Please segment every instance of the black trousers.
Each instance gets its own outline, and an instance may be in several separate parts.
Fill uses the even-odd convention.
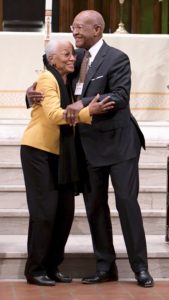
[[[64,259],[64,250],[67,239],[69,235],[73,220],[74,214],[74,198],[73,191],[68,188],[61,190],[58,189],[57,181],[58,175],[58,156],[32,147],[21,145],[21,160],[25,182],[28,208],[30,217],[29,218],[28,243],[27,242],[28,256],[25,268],[25,276],[29,275],[33,276],[45,274],[53,274],[56,270],[58,266]]]
[[[94,167],[88,164],[89,181],[90,179],[91,190],[84,193],[84,197],[88,219],[90,227],[95,255],[97,263],[97,270],[108,271],[116,258],[115,250],[113,245],[112,228],[109,205],[108,204],[108,193],[109,175],[110,175],[115,194],[116,206],[118,211],[124,238],[131,267],[134,272],[142,269],[147,270],[148,267],[147,262],[147,253],[145,235],[140,208],[137,200],[139,188],[138,163],[139,157],[137,157],[132,159],[108,166],[102,167]]]

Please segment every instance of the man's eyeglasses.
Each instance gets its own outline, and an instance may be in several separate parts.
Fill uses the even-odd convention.
[[[71,25],[70,28],[73,33],[74,30],[81,31],[85,30],[91,26],[92,25],[84,25],[80,24],[78,25]],[[96,27],[102,27],[100,25],[96,24],[93,25],[94,29]]]
[[[70,28],[72,32],[75,30],[81,31],[85,29],[86,29],[87,26],[83,25],[71,25]]]

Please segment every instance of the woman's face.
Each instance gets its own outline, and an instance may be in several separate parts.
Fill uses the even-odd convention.
[[[66,75],[73,72],[74,70],[74,65],[76,58],[74,49],[71,43],[67,42],[66,42],[59,45],[56,50],[56,53],[53,54],[51,58],[50,62],[59,72],[62,76]]]

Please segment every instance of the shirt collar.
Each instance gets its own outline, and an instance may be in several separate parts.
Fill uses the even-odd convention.
[[[103,43],[103,39],[101,38],[96,44],[89,49],[90,55],[91,55],[90,60],[90,65],[92,61],[93,62],[94,59],[101,47],[102,47]]]

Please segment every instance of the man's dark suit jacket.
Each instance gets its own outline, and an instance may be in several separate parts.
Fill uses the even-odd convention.
[[[82,95],[82,101],[85,106],[91,101],[91,99],[99,93],[101,95],[101,99],[108,95],[115,103],[115,109],[108,113],[100,115],[94,115],[92,125],[80,124],[79,128],[82,144],[88,161],[95,166],[103,166],[108,165],[129,159],[137,156],[140,150],[140,144],[145,148],[145,144],[144,137],[135,119],[131,114],[129,102],[130,98],[131,78],[131,71],[129,58],[126,54],[119,50],[108,45],[104,42],[88,71],[83,88]],[[73,88],[75,91],[75,86],[78,80],[80,65],[84,55],[84,49],[77,49],[77,56],[76,69],[72,80]]]

